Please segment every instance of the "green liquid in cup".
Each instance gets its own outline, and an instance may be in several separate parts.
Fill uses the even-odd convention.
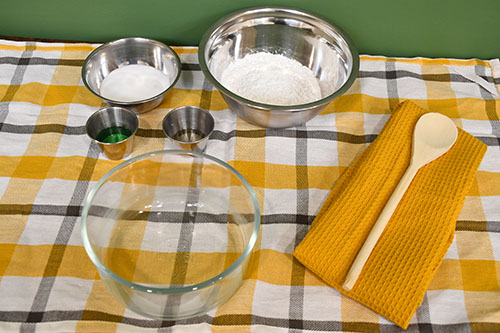
[[[124,127],[116,126],[112,126],[112,127],[102,130],[97,136],[97,140],[104,143],[116,143],[122,141],[126,139],[132,134],[131,131]]]

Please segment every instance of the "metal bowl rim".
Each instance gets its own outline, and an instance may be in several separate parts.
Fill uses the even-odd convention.
[[[169,46],[163,43],[156,40],[151,39],[142,37],[125,37],[108,42],[101,45],[92,51],[86,58],[82,66],[81,74],[83,83],[84,83],[85,87],[95,95],[103,100],[111,103],[117,105],[129,106],[146,103],[154,100],[161,96],[167,92],[176,84],[180,77],[181,73],[181,62],[179,57],[177,53]],[[176,75],[174,79],[171,83],[165,90],[158,94],[150,98],[136,101],[128,102],[119,101],[106,98],[101,95],[93,89],[88,84],[85,76],[87,64],[95,55],[105,48],[112,45],[124,42],[124,41],[128,40],[138,40],[148,42],[167,49],[173,56],[178,69]]]
[[[234,99],[257,109],[265,110],[269,110],[286,113],[306,111],[329,102],[341,95],[350,87],[356,78],[359,72],[359,53],[352,39],[340,27],[316,14],[293,7],[279,6],[281,7],[271,7],[265,6],[263,7],[251,7],[231,13],[221,18],[211,25],[201,38],[198,51],[198,58],[200,66],[205,75],[214,86],[223,93]],[[208,67],[205,58],[205,53],[208,41],[220,26],[228,21],[237,17],[243,17],[246,12],[256,12],[271,13],[275,11],[280,11],[309,17],[329,26],[341,36],[347,44],[353,60],[352,68],[347,79],[342,86],[329,95],[323,98],[310,103],[295,105],[275,105],[256,102],[237,95],[226,88],[213,76]]]

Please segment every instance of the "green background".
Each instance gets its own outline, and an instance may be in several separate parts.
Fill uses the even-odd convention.
[[[350,0],[311,0],[307,1],[289,0],[214,0],[210,1],[194,0],[144,0],[140,1],[124,0],[26,0],[22,1],[3,1],[0,11],[0,36],[104,42],[122,37],[139,36],[156,39],[171,45],[198,45],[202,33],[220,17],[239,9],[258,6],[290,6],[313,12],[342,27],[353,39],[361,54],[410,57],[414,56],[488,59],[500,57],[500,0],[494,0]]]

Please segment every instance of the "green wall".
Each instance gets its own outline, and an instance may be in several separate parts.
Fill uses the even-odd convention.
[[[500,0],[335,0],[311,0],[307,1],[291,0],[214,0],[210,1],[194,0],[173,1],[169,0],[89,0],[85,1],[67,0],[2,1],[0,17],[0,35],[33,38],[103,42],[126,36],[141,36],[156,39],[171,45],[197,45],[202,34],[212,23],[222,16],[238,9],[259,6],[289,6],[304,9],[320,15],[342,27],[353,38],[361,54],[396,56],[415,56],[489,59],[500,57]]]

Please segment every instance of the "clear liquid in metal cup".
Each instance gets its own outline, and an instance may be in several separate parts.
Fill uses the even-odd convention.
[[[210,112],[201,108],[192,106],[186,106],[174,109],[165,116],[162,124],[164,132],[171,142],[176,148],[180,148],[188,150],[192,150],[201,152],[205,150],[209,137],[214,128],[215,122]]]

